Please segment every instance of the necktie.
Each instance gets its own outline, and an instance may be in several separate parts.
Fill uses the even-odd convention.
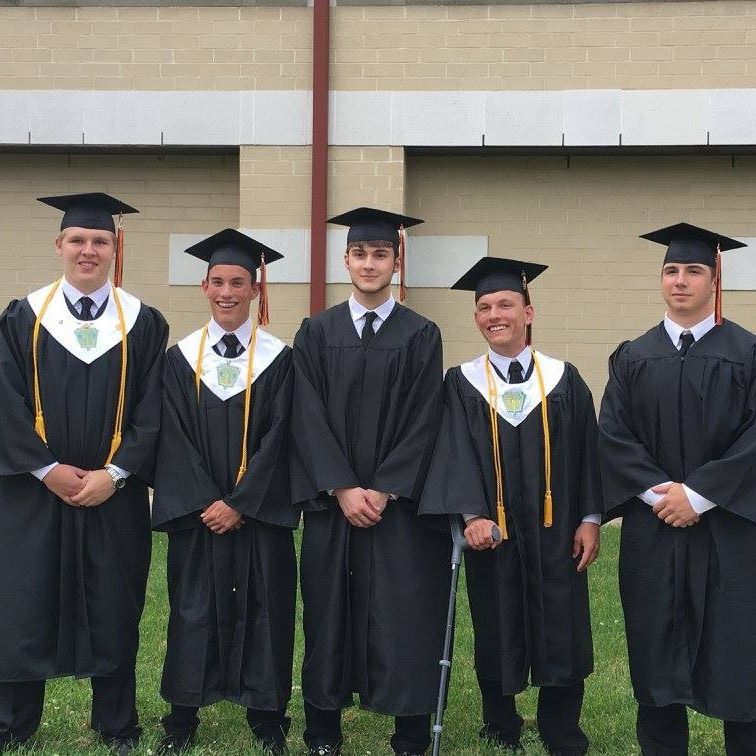
[[[361,339],[363,346],[367,348],[375,334],[373,327],[373,324],[378,315],[373,311],[369,311],[365,313],[365,324],[363,328]]]
[[[81,320],[86,321],[94,320],[94,316],[92,310],[94,303],[90,297],[85,296],[80,298],[79,302],[80,306],[80,312],[79,316]]]
[[[522,383],[524,379],[522,366],[517,360],[513,360],[510,364],[508,373],[509,383],[512,384]]]
[[[221,340],[226,346],[224,357],[232,359],[240,355],[244,349],[235,334],[231,333],[232,334],[225,334]]]
[[[681,341],[680,356],[684,357],[695,340],[693,334],[689,332],[685,332],[681,334]]]

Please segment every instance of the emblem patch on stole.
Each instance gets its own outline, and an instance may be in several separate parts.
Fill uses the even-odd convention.
[[[217,366],[217,372],[218,384],[223,388],[230,389],[235,385],[240,373],[240,369],[239,368],[228,363],[224,363]]]
[[[520,390],[510,390],[501,394],[505,412],[508,414],[516,415],[522,412],[525,404],[526,394]]]
[[[98,330],[94,327],[88,324],[84,324],[75,330],[75,335],[79,345],[82,349],[89,350],[97,347]]]

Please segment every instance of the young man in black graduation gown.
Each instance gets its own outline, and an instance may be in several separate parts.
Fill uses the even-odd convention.
[[[209,323],[168,349],[163,384],[163,417],[157,463],[153,517],[154,528],[169,532],[168,577],[170,608],[167,650],[160,693],[173,705],[162,721],[166,731],[158,749],[160,753],[181,752],[190,746],[199,723],[198,708],[226,698],[245,707],[250,728],[267,753],[284,753],[289,725],[286,709],[291,693],[296,577],[293,531],[299,518],[290,504],[287,437],[293,373],[290,347],[251,321],[250,305],[260,295],[260,322],[267,324],[267,296],[257,279],[257,269],[282,255],[232,229],[225,229],[185,251],[209,263],[202,287],[213,315]]]
[[[687,706],[723,721],[728,756],[756,755],[756,504],[756,337],[730,321],[721,320],[721,282],[717,270],[717,252],[744,246],[740,242],[682,223],[643,237],[668,246],[661,274],[661,290],[667,309],[663,322],[638,338],[620,345],[609,360],[609,380],[601,407],[599,446],[608,519],[623,515],[620,555],[620,588],[625,618],[631,676],[638,706],[637,733],[643,754],[686,754],[688,749]]]
[[[504,747],[518,748],[523,721],[515,709],[515,695],[531,684],[539,687],[537,724],[541,737],[551,754],[584,754],[589,744],[579,724],[585,679],[593,666],[586,569],[598,555],[601,502],[596,449],[597,424],[590,391],[574,366],[530,349],[530,331],[534,316],[527,286],[546,266],[488,257],[481,259],[451,288],[475,291],[475,323],[490,346],[485,355],[446,372],[443,423],[423,495],[420,513],[462,515],[465,521],[467,585],[475,637],[475,666],[482,697],[483,725],[480,736]],[[491,534],[496,523],[503,537],[497,544]],[[543,413],[544,396],[548,415],[545,427]]]
[[[396,753],[423,753],[430,741],[430,714],[435,708],[446,608],[446,576],[450,551],[449,535],[430,530],[417,518],[416,511],[440,417],[442,351],[438,326],[394,301],[390,289],[392,274],[400,269],[400,223],[407,227],[421,221],[364,208],[331,220],[349,227],[345,263],[354,287],[351,299],[304,321],[294,341],[295,386],[292,423],[292,500],[305,510],[301,562],[301,583],[304,607],[305,654],[302,675],[306,722],[305,741],[312,754],[336,754],[342,745],[341,708],[351,705],[353,691],[359,694],[362,708],[396,717],[391,746]]]
[[[160,420],[160,378],[168,328],[160,313],[109,282],[108,275],[116,255],[117,237],[112,214],[137,211],[106,195],[92,194],[45,198],[40,201],[65,211],[55,246],[64,274],[53,284],[11,303],[0,317],[0,553],[0,569],[5,576],[0,591],[0,749],[26,741],[40,725],[46,679],[64,676],[89,677],[93,688],[91,727],[118,752],[129,752],[140,735],[135,702],[135,664],[151,547],[148,497]]]

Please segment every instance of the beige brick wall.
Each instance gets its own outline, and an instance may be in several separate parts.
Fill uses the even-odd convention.
[[[684,219],[735,236],[756,236],[756,157],[738,158],[733,169],[731,157],[594,157],[572,158],[568,167],[565,158],[443,158],[413,157],[408,160],[407,211],[427,220],[416,233],[441,234],[487,234],[491,255],[542,262],[551,266],[530,289],[537,314],[533,337],[538,348],[576,364],[598,398],[606,381],[606,359],[620,340],[636,336],[659,321],[665,309],[658,289],[663,248],[638,239],[637,235]],[[472,322],[472,294],[438,289],[413,289],[409,303],[441,325],[445,346],[445,364],[457,364],[485,351],[485,343]],[[756,292],[725,292],[725,315],[751,330],[756,330]]]
[[[332,9],[332,88],[349,90],[448,90],[756,87],[756,4],[750,0],[700,0],[696,2],[594,3],[572,5],[408,6],[337,7]],[[28,8],[0,8],[0,89],[132,89],[165,90],[309,89],[311,85],[311,8]]]
[[[60,214],[36,201],[36,197],[85,191],[104,191],[118,197],[140,209],[140,214],[126,217],[126,244],[124,287],[162,311],[168,319],[174,340],[195,329],[206,317],[207,305],[195,287],[167,286],[167,254],[169,233],[211,233],[225,227],[237,227],[239,214],[238,161],[237,156],[130,156],[0,155],[0,268],[3,272],[0,288],[0,308],[13,298],[19,298],[60,276],[60,268],[52,243],[60,222]]]

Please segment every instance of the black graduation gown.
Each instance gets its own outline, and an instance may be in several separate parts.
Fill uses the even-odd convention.
[[[160,415],[160,379],[168,327],[159,312],[143,304],[128,335],[128,366],[122,443],[112,463],[131,473],[124,487],[99,507],[72,507],[62,502],[29,472],[57,461],[90,470],[103,467],[109,452],[117,405],[121,365],[120,343],[87,365],[64,348],[42,325],[39,338],[39,375],[48,442],[46,447],[34,430],[31,345],[35,315],[27,299],[12,302],[0,317],[0,573],[0,681],[42,680],[62,676],[121,676],[133,671],[138,644],[138,627],[143,607],[151,549],[148,485],[152,478]]]
[[[544,469],[543,429],[540,402],[516,428],[500,416],[498,425],[505,487],[505,507],[508,536],[495,550],[465,551],[467,585],[475,636],[475,665],[478,678],[499,682],[503,694],[512,695],[525,689],[529,677],[536,686],[564,686],[578,683],[592,672],[593,662],[586,572],[577,573],[572,551],[574,533],[585,515],[602,512],[596,449],[596,419],[590,391],[573,365],[565,362],[564,373],[547,396],[552,466],[553,526],[543,527]],[[421,514],[476,514],[496,521],[496,488],[488,401],[467,379],[459,366],[446,374],[444,419],[421,503]]]
[[[620,588],[625,618],[631,675],[636,699],[646,705],[686,704],[708,715],[731,720],[756,721],[756,489],[756,336],[727,320],[694,343],[683,360],[661,324],[634,341],[622,343],[610,359],[609,380],[601,407],[599,444],[607,519],[623,515],[620,557]],[[695,526],[675,529],[663,523],[636,495],[666,480],[680,482],[717,504]]]
[[[357,334],[346,302],[304,321],[294,342],[295,384],[292,424],[292,500],[306,510],[300,569],[304,606],[305,652],[302,677],[304,699],[317,708],[333,710],[351,704],[353,691],[359,693],[362,707],[395,716],[428,714],[436,708],[438,665],[443,644],[450,551],[449,535],[427,529],[415,515],[440,418],[442,358],[440,333],[436,325],[398,303],[365,350]],[[327,490],[355,485],[397,495],[399,499],[388,503],[380,524],[364,529],[351,526]]]
[[[171,703],[188,706],[206,706],[224,698],[257,710],[284,709],[291,695],[296,585],[296,566],[292,531],[300,519],[290,504],[287,440],[292,382],[291,348],[285,347],[252,385],[248,442],[248,470],[239,482],[235,483],[240,460],[244,402],[244,391],[223,402],[201,382],[199,406],[197,400],[194,369],[176,345],[167,351],[163,387],[163,416],[156,473],[153,519],[155,529],[169,532],[168,583],[170,606],[167,650],[160,693]],[[239,530],[215,535],[199,518],[203,509],[220,498],[241,513],[246,523]]]

